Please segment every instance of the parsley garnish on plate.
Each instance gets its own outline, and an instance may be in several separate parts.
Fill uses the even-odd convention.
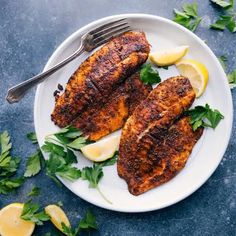
[[[83,217],[79,223],[78,227],[74,230],[71,228],[67,226],[63,223],[62,224],[63,233],[68,236],[75,236],[79,235],[81,231],[85,231],[96,230],[98,229],[95,216],[93,215],[91,211],[88,211],[85,216],[84,219]]]
[[[224,116],[216,109],[212,110],[208,104],[204,105],[206,106],[197,106],[194,108],[190,110],[186,111],[186,114],[190,115],[191,119],[190,120],[190,124],[192,125],[193,131],[195,131],[200,127],[210,127],[214,129],[215,129],[218,124],[219,124],[220,120],[224,118]]]
[[[197,3],[187,4],[188,3],[182,5],[183,12],[180,11],[174,8],[175,18],[172,20],[179,24],[194,32],[198,26],[202,19],[198,14],[198,5]]]
[[[40,208],[38,204],[36,203],[32,203],[32,201],[30,200],[24,204],[23,210],[21,215],[21,219],[28,221],[30,221],[36,223],[38,225],[43,225],[43,221],[47,221],[51,219],[50,218],[46,213],[44,210],[40,211],[39,210]]]
[[[148,63],[148,64],[143,65],[140,72],[140,77],[141,81],[145,84],[151,84],[149,85],[155,84],[161,82],[161,79],[158,72],[151,66],[152,65]]]

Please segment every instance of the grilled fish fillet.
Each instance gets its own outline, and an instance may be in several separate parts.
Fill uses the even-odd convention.
[[[69,80],[64,93],[57,99],[54,110],[51,116],[53,122],[60,127],[64,127],[68,125],[82,112],[88,109],[90,105],[95,103],[100,104],[105,103],[113,91],[129,76],[142,64],[147,60],[150,49],[144,33],[138,32],[127,32],[109,41],[107,44],[97,51],[82,63]]]
[[[139,77],[139,73],[137,72],[131,76],[115,90],[104,105],[98,104],[84,112],[72,122],[72,125],[82,130],[83,134],[91,140],[95,141],[112,132],[122,127],[127,119],[132,113],[138,104],[146,98],[152,89],[151,85],[144,85],[141,81]]]
[[[128,185],[129,191],[134,195],[139,195],[161,184],[166,182],[175,176],[184,166],[191,152],[193,147],[202,134],[202,128],[193,133],[191,126],[188,121],[188,117],[179,118],[183,112],[189,108],[195,99],[195,94],[188,79],[181,76],[177,76],[169,79],[158,85],[140,105],[138,105],[133,113],[127,121],[123,129],[119,149],[119,156],[117,166],[119,176],[125,179]]]

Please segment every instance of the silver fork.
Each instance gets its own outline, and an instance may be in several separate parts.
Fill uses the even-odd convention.
[[[42,82],[51,75],[64,66],[79,56],[84,52],[91,52],[92,50],[105,43],[113,37],[115,37],[122,33],[132,30],[128,23],[126,17],[103,25],[96,28],[85,34],[81,37],[80,45],[76,51],[71,55],[48,70],[37,75],[15,86],[10,88],[7,93],[6,99],[10,104],[20,101],[29,89],[38,84]]]

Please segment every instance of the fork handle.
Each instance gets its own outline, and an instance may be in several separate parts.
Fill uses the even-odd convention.
[[[60,62],[51,68],[46,71],[39,74],[27,80],[22,82],[17,85],[10,88],[7,93],[6,100],[11,104],[20,101],[29,89],[42,82],[51,75],[64,66],[73,60],[84,52],[84,47],[82,43],[79,48],[71,55],[64,60]]]

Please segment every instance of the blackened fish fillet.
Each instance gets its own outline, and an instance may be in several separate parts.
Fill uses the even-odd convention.
[[[185,110],[189,109],[195,98],[195,94],[188,79],[181,76],[177,76],[169,79],[158,85],[140,105],[138,105],[134,112],[129,118],[123,128],[119,150],[118,167],[118,172],[119,176],[125,179],[128,185],[129,190],[133,195],[138,195],[167,181],[174,177],[184,166],[191,152],[193,147],[202,134],[202,128],[193,133],[191,126],[188,121],[189,117],[179,118]]]
[[[73,126],[81,129],[84,135],[89,137],[89,139],[95,141],[108,134],[122,127],[127,119],[132,113],[138,104],[146,98],[152,89],[151,85],[144,85],[141,81],[139,77],[139,73],[137,72],[131,76],[115,90],[105,104],[97,104],[86,111],[76,118],[72,123]]]
[[[64,127],[68,125],[81,113],[89,109],[90,105],[95,103],[100,104],[104,104],[115,89],[142,64],[147,60],[150,49],[144,33],[138,32],[127,32],[113,39],[83,62],[69,80],[64,93],[57,99],[54,110],[51,116],[52,120],[57,125],[60,127]]]

